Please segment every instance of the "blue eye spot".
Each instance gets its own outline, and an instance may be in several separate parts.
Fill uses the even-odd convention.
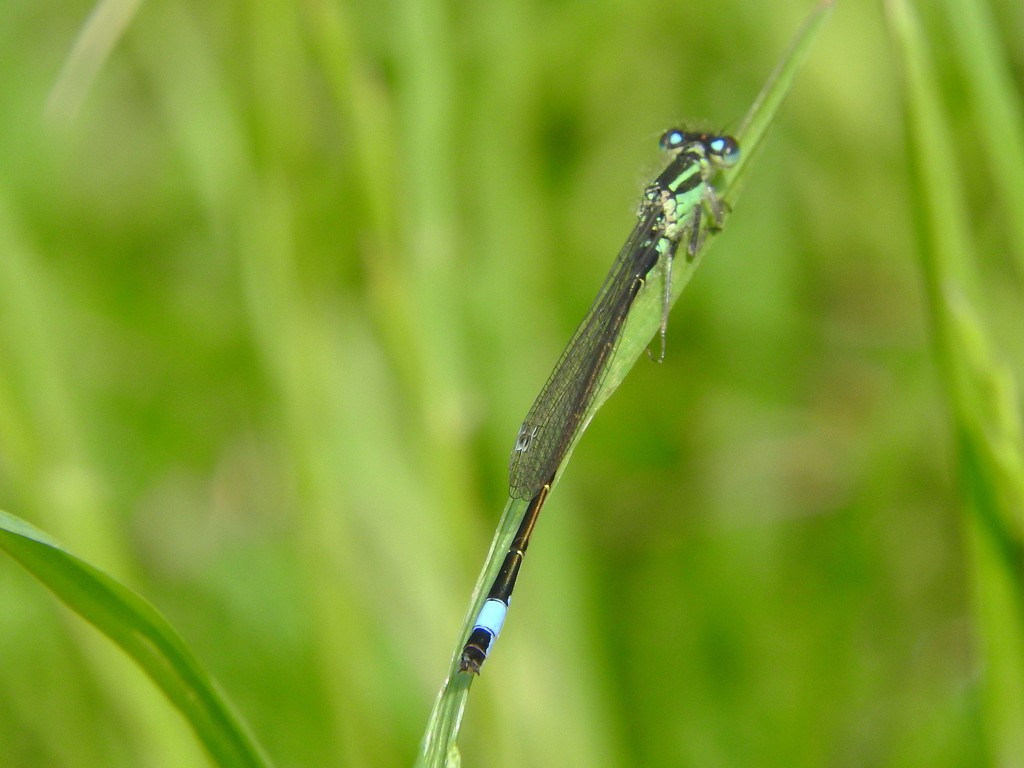
[[[707,145],[709,154],[714,156],[719,164],[726,166],[734,165],[739,160],[740,154],[738,143],[733,137],[727,136],[718,136],[709,141]]]
[[[681,146],[685,143],[685,136],[683,132],[678,129],[671,129],[664,133],[660,140],[659,144],[663,150],[670,150],[675,149]]]

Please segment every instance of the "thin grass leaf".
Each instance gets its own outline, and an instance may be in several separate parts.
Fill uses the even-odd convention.
[[[905,105],[925,284],[939,374],[947,393],[958,449],[968,532],[972,534],[977,618],[985,670],[983,690],[986,732],[995,764],[1017,764],[1024,748],[1024,595],[1020,574],[1024,556],[1021,518],[1024,496],[1024,461],[1015,383],[990,351],[992,346],[974,308],[981,302],[973,244],[965,214],[969,207],[957,171],[958,152],[949,131],[950,117],[944,111],[927,41],[911,4],[905,0],[891,0],[887,4],[890,31],[903,73]]]
[[[47,111],[52,118],[59,120],[71,118],[77,113],[101,70],[135,18],[141,5],[140,0],[102,0],[94,8],[79,33],[48,96]]]
[[[1017,386],[1008,369],[996,360],[976,312],[960,297],[953,295],[948,299],[953,337],[951,353],[956,359],[957,432],[964,496],[972,542],[975,611],[985,672],[983,692],[985,728],[996,765],[1015,765],[1024,751],[1024,596],[1020,576],[1024,569],[1024,549],[1022,535],[1024,507],[1024,442],[1022,438]]]
[[[959,191],[963,189],[957,173],[957,153],[942,106],[938,87],[921,30],[908,2],[893,0],[888,5],[891,31],[903,64],[908,126],[914,173],[913,179],[922,244],[922,263],[940,369],[958,428],[978,438],[970,440],[971,450],[991,468],[993,476],[1001,473],[991,459],[1003,451],[985,449],[990,437],[1004,430],[989,416],[993,411],[1005,417],[1005,408],[985,408],[978,393],[1005,391],[1009,383],[1005,375],[990,362],[990,346],[973,310],[980,297],[973,245],[965,213],[970,207]],[[1003,529],[1000,538],[1020,541],[1020,508],[1007,507],[994,511]]]
[[[70,608],[106,635],[132,657],[189,721],[197,735],[218,765],[244,768],[270,766],[268,760],[214,683],[166,620],[144,599],[97,569],[64,550],[46,535],[20,519],[0,510],[0,547],[45,585]]]
[[[759,150],[768,131],[805,60],[813,43],[833,8],[834,0],[823,0],[804,22],[790,48],[768,80],[742,122],[736,134],[742,149],[740,161],[725,174],[723,200],[732,207],[739,194],[744,173]]]
[[[417,759],[416,766],[456,768],[460,761],[457,740],[462,718],[474,675],[457,672],[463,640],[468,634],[483,602],[486,587],[494,578],[527,506],[523,500],[510,499],[507,503],[474,592],[452,659],[448,677],[439,693],[429,719]],[[798,33],[794,43],[767,83],[745,119],[737,137],[743,152],[740,162],[722,174],[723,199],[730,203],[735,198],[736,182],[761,143],[804,61],[811,45],[833,5],[832,0],[826,0],[815,9]],[[583,423],[557,472],[555,483],[568,463],[576,444],[595,413],[617,388],[657,333],[660,326],[663,296],[663,273],[658,269],[641,291],[631,309],[609,369],[584,418]],[[671,286],[671,303],[675,302],[699,265],[711,238],[706,238],[704,245],[692,260],[678,259]]]
[[[949,134],[938,85],[918,22],[909,4],[900,0],[891,0],[887,4],[890,29],[903,71],[905,103],[913,173],[912,180],[917,197],[918,226],[922,242],[922,263],[938,351],[945,371],[951,372],[954,361],[948,358],[950,347],[950,317],[945,294],[948,287],[955,286],[969,296],[977,296],[974,276],[969,267],[972,249],[960,189],[953,139]]]
[[[954,349],[961,363],[957,372],[960,378],[955,387],[960,398],[961,420],[964,429],[968,434],[971,447],[981,460],[991,488],[992,509],[1001,513],[995,533],[1007,553],[1007,565],[1016,572],[1024,562],[1024,439],[1019,405],[1019,389],[1011,371],[997,360],[987,335],[976,312],[961,297],[951,296],[949,301],[952,323]]]
[[[967,81],[964,92],[970,104],[979,150],[987,159],[994,184],[995,199],[1002,201],[1003,219],[1020,275],[1024,278],[1024,216],[1019,215],[1024,209],[1024,106],[1019,88],[1014,84],[1009,64],[1010,59],[1002,45],[991,11],[986,2],[970,0],[946,0],[945,5],[949,22],[948,27],[957,31],[953,37],[958,63]]]

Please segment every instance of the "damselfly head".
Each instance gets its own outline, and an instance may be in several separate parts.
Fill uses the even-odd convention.
[[[666,151],[676,151],[689,144],[700,144],[709,158],[717,165],[728,167],[733,165],[739,160],[740,150],[737,140],[731,136],[702,132],[691,132],[676,128],[664,132],[659,142],[660,147]]]

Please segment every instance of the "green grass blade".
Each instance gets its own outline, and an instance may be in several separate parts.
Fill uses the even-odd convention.
[[[954,390],[956,398],[958,428],[962,431],[961,446],[966,453],[968,499],[980,523],[995,546],[1007,571],[1016,574],[1024,562],[1024,521],[1021,517],[1024,506],[1024,442],[1018,405],[1018,389],[1011,372],[997,361],[977,314],[962,297],[950,296],[948,303],[951,330],[953,334],[951,352],[956,358]],[[1024,593],[1018,584],[1018,599],[1024,607]]]
[[[745,171],[762,144],[768,131],[805,60],[813,43],[833,8],[834,0],[823,0],[805,21],[787,52],[768,80],[742,122],[736,136],[742,149],[742,154],[738,163],[725,174],[723,198],[731,207],[738,196]]]
[[[1024,597],[1020,577],[1024,563],[1021,514],[1024,510],[1024,439],[1019,408],[1019,389],[1010,371],[995,358],[987,334],[973,309],[961,297],[951,296],[948,303],[951,316],[952,344],[950,354],[956,356],[958,380],[955,384],[958,440],[973,559],[973,589],[980,653],[984,660],[983,713],[994,764],[1013,765],[1024,752]]]
[[[472,679],[471,675],[457,673],[463,638],[467,635],[483,600],[484,590],[496,573],[526,508],[525,502],[511,499],[507,504],[474,592],[451,664],[449,674],[435,702],[419,752],[417,766],[433,768],[452,768],[460,763],[456,742]],[[790,49],[768,82],[748,114],[737,137],[743,153],[740,163],[722,174],[723,198],[730,202],[735,197],[736,181],[763,139],[768,127],[776,115],[833,3],[828,0],[819,5],[804,24]],[[634,303],[609,369],[585,417],[584,422],[556,475],[556,481],[568,463],[576,444],[596,412],[618,387],[659,330],[663,291],[662,274],[659,269],[647,283]],[[671,302],[675,302],[699,265],[711,238],[707,238],[701,250],[692,260],[678,259],[673,273]]]
[[[110,638],[135,660],[189,721],[199,738],[218,765],[245,767],[270,765],[251,735],[217,689],[216,685],[164,618],[144,599],[97,569],[66,551],[25,521],[0,511],[0,547],[45,585],[70,608]]]
[[[1020,276],[1024,276],[1024,216],[1019,215],[1024,209],[1024,108],[1019,87],[1014,85],[1007,54],[1001,43],[997,27],[987,3],[970,0],[946,0],[948,27],[957,31],[953,37],[958,63],[965,78],[964,93],[970,104],[979,152],[987,158],[988,171],[992,176],[995,198],[1001,202],[1002,215]]]
[[[1005,407],[986,407],[984,393],[1005,393],[997,399],[1005,404],[1013,381],[991,361],[990,345],[972,307],[980,303],[973,245],[966,216],[968,201],[962,197],[955,149],[922,32],[908,2],[893,0],[888,4],[891,28],[904,71],[907,116],[922,248],[922,263],[940,367],[958,427],[974,439],[970,439],[971,450],[999,476],[997,456],[1006,456],[1005,445],[1013,445],[1017,439],[1007,433],[1013,418],[1007,419]],[[1000,504],[996,519],[1000,519],[1003,539],[1020,541],[1020,506]]]
[[[459,755],[456,743],[463,713],[475,675],[458,673],[462,650],[462,639],[468,635],[484,601],[488,587],[495,577],[528,504],[521,499],[508,499],[494,537],[473,591],[471,601],[458,636],[459,640],[452,656],[448,675],[438,695],[429,719],[417,760],[417,766],[444,766],[451,768],[458,764]]]
[[[1021,512],[1024,507],[1024,447],[1017,408],[1017,387],[1011,375],[997,362],[975,308],[982,304],[976,257],[966,213],[970,208],[957,172],[958,148],[948,128],[952,121],[943,108],[940,91],[927,42],[912,5],[904,0],[889,0],[887,7],[891,34],[903,72],[904,94],[924,278],[939,374],[947,391],[957,442],[968,531],[973,544],[975,602],[985,673],[983,684],[983,715],[994,764],[1015,764],[1024,750],[1024,596],[1020,576],[1024,553]]]
[[[978,295],[969,267],[971,246],[963,201],[958,193],[960,182],[957,174],[953,139],[949,134],[938,85],[918,22],[908,3],[894,0],[888,3],[890,28],[903,70],[905,102],[913,172],[912,180],[917,197],[918,226],[923,245],[922,253],[925,282],[939,352],[945,370],[950,371],[954,361],[947,358],[950,345],[950,319],[945,292],[949,286],[957,286],[971,296]]]

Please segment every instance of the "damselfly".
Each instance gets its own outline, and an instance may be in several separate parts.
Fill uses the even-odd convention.
[[[575,440],[612,359],[625,321],[649,273],[660,264],[663,270],[662,318],[660,326],[661,358],[663,354],[670,301],[672,264],[680,243],[685,239],[687,258],[695,256],[704,236],[706,215],[712,232],[721,228],[725,210],[710,181],[716,170],[734,164],[739,158],[739,145],[733,137],[672,129],[661,135],[660,147],[673,155],[668,167],[647,187],[639,206],[636,225],[619,254],[588,313],[575,332],[521,426],[510,459],[510,496],[529,501],[528,508],[464,647],[459,669],[477,674],[501,628],[532,531],[567,451]]]

